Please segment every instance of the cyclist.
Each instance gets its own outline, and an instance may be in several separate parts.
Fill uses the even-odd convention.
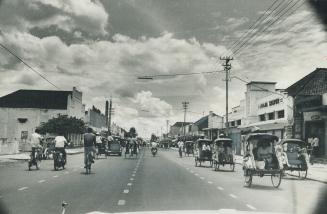
[[[87,130],[87,133],[84,134],[84,159],[85,167],[86,167],[87,160],[87,156],[90,152],[94,158],[95,150],[96,140],[96,136],[91,132],[93,132],[92,128],[89,127]],[[91,161],[93,164],[94,162],[93,157]]]
[[[65,164],[67,163],[66,152],[65,148],[67,145],[67,141],[65,137],[64,138],[63,134],[58,134],[60,135],[56,136],[54,140],[55,144],[55,150],[58,151],[63,154],[64,160],[65,160]]]
[[[31,142],[32,154],[31,152],[32,161],[36,160],[35,159],[36,154],[35,154],[37,149],[41,148],[41,144],[42,136],[41,137],[40,132],[37,128],[34,133],[31,136]]]

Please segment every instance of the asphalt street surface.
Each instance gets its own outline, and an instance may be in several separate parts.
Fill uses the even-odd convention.
[[[6,212],[15,214],[24,213],[61,213],[61,204],[63,200],[69,203],[65,214],[76,213],[86,213],[94,211],[111,212],[142,211],[185,210],[203,210],[234,209],[244,211],[262,211],[286,213],[311,213],[315,205],[320,201],[320,192],[326,188],[326,184],[309,180],[300,180],[296,177],[288,176],[283,179],[279,189],[273,188],[269,177],[254,177],[252,188],[243,187],[243,172],[240,165],[236,165],[235,172],[230,172],[228,167],[221,171],[216,172],[206,164],[202,167],[195,167],[193,157],[178,158],[178,152],[174,150],[159,150],[157,157],[152,157],[150,150],[143,149],[138,158],[127,158],[115,156],[111,156],[106,159],[102,156],[93,166],[91,175],[85,175],[83,167],[83,154],[68,156],[68,163],[65,170],[53,171],[53,160],[43,161],[40,170],[27,171],[27,163],[21,162],[4,164],[0,165],[0,201]]]

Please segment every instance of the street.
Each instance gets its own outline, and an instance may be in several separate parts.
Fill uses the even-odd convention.
[[[21,162],[1,164],[0,169],[0,194],[1,202],[9,213],[61,213],[61,204],[63,200],[69,204],[65,213],[86,213],[94,211],[109,212],[152,211],[181,210],[205,210],[234,209],[242,211],[248,211],[288,213],[310,213],[319,199],[319,191],[326,189],[326,184],[309,180],[300,180],[296,177],[288,176],[283,179],[279,189],[273,188],[269,177],[259,178],[255,177],[252,188],[243,188],[243,179],[241,165],[236,166],[235,172],[225,171],[214,172],[212,168],[204,167],[195,167],[193,157],[187,157],[179,158],[176,150],[160,150],[157,156],[153,157],[148,149],[143,149],[139,157],[130,159],[111,155],[108,159],[103,158],[95,161],[92,174],[86,176],[82,167],[83,159],[83,154],[69,155],[67,169],[59,171],[53,171],[53,160],[43,161],[39,171],[33,170],[28,172],[26,163]]]

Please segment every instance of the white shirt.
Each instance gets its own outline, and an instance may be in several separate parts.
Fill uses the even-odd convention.
[[[96,136],[96,143],[98,144],[102,144],[101,136]]]
[[[151,143],[152,147],[152,148],[156,148],[158,145],[158,143],[154,142]]]
[[[181,141],[178,142],[178,147],[181,148],[183,148],[184,147],[184,143]]]
[[[67,141],[64,136],[56,136],[54,142],[55,140],[55,147],[58,148],[64,148],[65,144]]]
[[[316,136],[312,141],[312,146],[315,147],[319,147],[319,140]]]
[[[40,146],[40,141],[42,138],[42,136],[41,135],[37,133],[33,133],[31,136],[31,145],[32,147],[36,147]]]

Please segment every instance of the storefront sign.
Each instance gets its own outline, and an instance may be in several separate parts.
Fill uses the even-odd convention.
[[[259,105],[259,108],[264,108],[270,106],[278,105],[278,104],[283,102],[283,98],[279,98],[271,100],[270,101],[263,103]]]
[[[320,120],[321,116],[320,118],[320,115],[313,115],[312,117],[311,115],[311,120]]]
[[[304,119],[304,121],[308,121],[319,120],[323,119],[321,117],[321,113],[318,111],[313,111],[311,112],[305,112],[303,113]]]

